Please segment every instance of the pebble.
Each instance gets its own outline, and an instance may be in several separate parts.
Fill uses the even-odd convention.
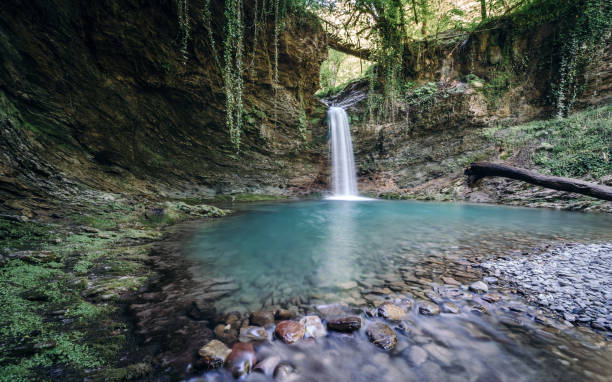
[[[276,336],[284,342],[288,344],[292,344],[298,341],[304,337],[305,333],[305,329],[304,325],[296,321],[285,320],[287,321],[282,321],[276,326],[275,331]]]
[[[242,342],[252,342],[250,341],[259,342],[268,341],[270,338],[269,333],[262,327],[250,326],[240,328],[239,341]]]
[[[254,325],[263,327],[269,324],[273,324],[275,319],[274,318],[274,314],[271,312],[258,311],[260,312],[253,312],[250,317],[250,323]]]
[[[348,316],[346,317],[339,318],[328,320],[327,325],[328,329],[341,332],[350,332],[358,330],[361,328],[361,318],[357,316]]]
[[[422,301],[418,303],[418,310],[420,314],[432,316],[437,315],[441,312],[437,304],[427,301]]]
[[[469,286],[469,290],[470,290],[475,293],[484,293],[488,292],[488,286],[482,281],[478,281],[473,283]]]
[[[205,366],[209,369],[219,368],[223,366],[225,362],[231,351],[225,344],[218,340],[211,340],[198,351],[198,355],[203,358]]]
[[[305,327],[305,336],[315,338],[324,337],[327,335],[327,331],[323,325],[320,318],[317,316],[311,315],[313,316],[306,316],[300,319],[299,323]]]
[[[393,321],[399,321],[403,319],[407,312],[403,309],[396,305],[392,303],[384,303],[378,307],[378,315],[386,319]]]
[[[460,311],[459,307],[452,303],[448,302],[442,304],[442,309],[440,310],[444,313],[458,314],[461,312]]]
[[[387,325],[381,322],[377,322],[370,325],[366,330],[366,334],[372,343],[376,345],[385,350],[391,350],[396,346],[397,342],[397,337],[394,331]]]
[[[481,298],[485,301],[490,303],[494,303],[499,301],[502,299],[501,295],[500,295],[496,293],[490,293],[492,294],[486,293],[488,294],[484,294]]]
[[[508,280],[513,283],[520,292],[537,304],[548,307],[559,314],[567,321],[588,324],[607,314],[612,304],[608,296],[612,296],[612,258],[612,243],[601,243],[597,244],[568,244],[551,248],[544,252],[518,257],[514,255],[480,264],[484,269],[495,270]],[[603,324],[595,324],[598,328],[603,326],[607,330]]]
[[[453,278],[451,277],[443,277],[441,278],[444,283],[449,285],[458,286],[462,284]]]
[[[242,343],[238,342],[232,347],[231,352],[227,358],[226,362],[226,366],[235,378],[237,378],[250,373],[254,365],[258,361],[252,343]]]

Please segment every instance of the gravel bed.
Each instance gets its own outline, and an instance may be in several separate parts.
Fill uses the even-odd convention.
[[[555,311],[566,320],[578,324],[584,324],[603,331],[612,331],[612,243],[601,243],[597,244],[567,244],[545,252],[518,257],[505,257],[480,264],[489,274],[506,279],[531,301]]]

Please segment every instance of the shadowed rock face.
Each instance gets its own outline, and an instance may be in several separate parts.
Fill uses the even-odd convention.
[[[0,4],[0,127],[4,138],[18,132],[19,138],[3,139],[0,151],[15,152],[17,139],[27,140],[26,149],[73,177],[106,189],[126,189],[125,180],[134,188],[143,188],[133,178],[163,181],[169,190],[182,189],[197,193],[267,190],[279,193],[291,187],[310,187],[318,172],[319,152],[307,148],[298,126],[316,109],[312,95],[318,87],[319,68],[327,53],[323,34],[319,24],[307,15],[287,20],[279,39],[278,87],[275,100],[273,85],[273,24],[265,26],[253,48],[253,31],[246,29],[244,84],[245,121],[240,155],[236,155],[225,126],[225,102],[221,72],[214,59],[199,3],[190,4],[191,35],[186,65],[180,52],[181,38],[175,2],[170,0],[129,2],[116,1],[88,2],[61,0],[23,2],[8,0]],[[5,164],[0,169],[5,178],[24,179],[23,167],[5,157]],[[213,1],[212,17],[213,29],[223,31],[222,1]],[[215,35],[218,56],[222,59],[223,36]],[[319,134],[317,124],[309,127],[308,140]],[[0,185],[11,184],[13,189],[18,186],[6,179]]]

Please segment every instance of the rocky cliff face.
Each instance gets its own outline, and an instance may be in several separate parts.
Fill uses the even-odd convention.
[[[200,4],[190,4],[191,35],[185,64],[181,52],[181,35],[175,2],[169,0],[120,2],[113,0],[90,2],[71,0],[37,0],[26,3],[10,0],[0,4],[0,157],[0,196],[6,208],[13,200],[34,192],[59,192],[70,181],[109,191],[130,191],[202,196],[233,192],[281,193],[310,186],[318,172],[319,154],[308,143],[313,139],[307,117],[315,107],[312,95],[318,87],[318,67],[327,54],[323,34],[318,23],[307,15],[286,20],[279,39],[278,89],[273,89],[273,25],[265,26],[255,47],[247,29],[244,81],[245,124],[240,154],[235,152],[226,129],[221,71],[214,60]],[[223,29],[223,3],[212,1],[212,19],[215,30]],[[222,43],[221,36],[215,36],[218,50]],[[300,132],[300,127],[306,128],[307,135]]]
[[[366,115],[367,101],[362,100],[350,107],[361,191],[376,195],[397,198],[414,198],[495,202],[549,207],[610,209],[609,203],[602,207],[576,195],[550,192],[508,180],[484,180],[480,188],[467,189],[462,173],[467,164],[477,160],[504,161],[513,165],[541,170],[533,161],[539,146],[546,138],[545,134],[509,151],[491,131],[508,129],[512,126],[534,120],[552,118],[555,114],[553,91],[555,83],[554,39],[558,32],[554,25],[546,25],[517,34],[509,23],[496,28],[454,38],[452,42],[429,46],[422,44],[412,46],[406,56],[407,74],[413,78],[413,87],[403,94],[395,120],[372,122]],[[609,104],[612,98],[611,85],[612,45],[608,42],[607,46],[599,52],[586,70],[582,90],[576,96],[575,111],[588,106]],[[367,90],[367,84],[352,84],[347,94],[339,96],[344,99],[363,99],[358,93]]]

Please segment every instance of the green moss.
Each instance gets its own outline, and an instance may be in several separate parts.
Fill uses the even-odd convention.
[[[531,159],[534,163],[554,175],[573,177],[592,177],[597,179],[612,172],[612,120],[612,106],[605,106],[599,108],[574,114],[567,118],[533,122],[508,128],[497,127],[483,130],[483,136],[487,139],[492,141],[506,153],[511,153],[526,149],[530,153]]]
[[[246,193],[242,194],[234,194],[230,195],[224,194],[220,195],[216,195],[214,199],[216,201],[224,201],[245,202],[268,201],[278,200],[282,200],[287,199],[287,196],[282,195],[260,194],[249,194]]]
[[[12,249],[14,250],[36,248],[41,248],[43,244],[49,242],[53,236],[52,231],[52,227],[34,222],[17,222],[0,218],[0,255],[3,251],[8,252]],[[32,243],[36,243],[33,247]]]

